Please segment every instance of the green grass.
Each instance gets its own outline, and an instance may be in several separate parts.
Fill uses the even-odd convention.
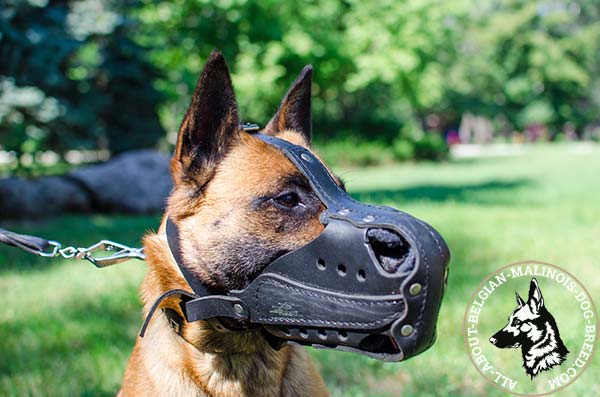
[[[445,238],[452,252],[449,287],[439,319],[437,344],[426,353],[404,363],[383,363],[352,354],[311,350],[334,396],[422,396],[507,395],[487,383],[475,370],[464,351],[461,328],[464,311],[471,294],[484,277],[498,267],[519,260],[536,259],[563,266],[582,280],[599,305],[600,281],[596,271],[600,260],[600,148],[584,150],[568,145],[531,147],[523,156],[458,161],[442,164],[417,164],[341,172],[351,192],[361,200],[393,205],[426,220],[437,228]],[[117,391],[125,365],[141,322],[137,289],[145,271],[144,263],[134,261],[100,271],[83,262],[35,258],[9,248],[0,249],[0,395],[112,395]],[[140,234],[158,224],[159,216],[134,217],[112,216],[67,216],[41,222],[2,224],[5,227],[84,245],[105,237],[136,245]],[[577,382],[555,395],[566,396],[600,395],[600,360],[596,356],[590,366]]]

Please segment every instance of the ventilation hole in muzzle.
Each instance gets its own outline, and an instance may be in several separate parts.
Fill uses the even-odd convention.
[[[299,335],[303,338],[308,338],[309,334],[308,336],[308,331],[306,329],[302,328],[300,329],[299,330]]]
[[[320,258],[317,261],[317,268],[322,271],[326,269],[326,265],[324,260]]]
[[[344,277],[346,275],[347,271],[347,269],[345,265],[341,264],[340,263],[337,267],[337,272],[340,276]]]
[[[322,340],[326,340],[327,338],[327,334],[326,330],[320,329],[317,332],[318,337]]]
[[[415,267],[416,257],[414,250],[408,242],[400,235],[393,231],[385,229],[369,229],[367,232],[367,237],[372,251],[382,268],[389,273],[402,273],[409,272]]]
[[[290,336],[291,334],[290,330],[289,329],[284,327],[285,328],[281,328],[281,332],[286,336]]]
[[[348,335],[346,331],[338,331],[337,336],[340,341],[346,341],[348,339]]]
[[[369,352],[375,353],[396,354],[400,351],[390,337],[385,335],[369,335],[362,340],[359,344],[359,349]]]
[[[356,276],[358,281],[360,282],[364,282],[366,279],[366,273],[364,269],[359,269]]]

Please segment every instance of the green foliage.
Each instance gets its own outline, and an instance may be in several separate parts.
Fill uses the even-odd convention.
[[[158,75],[155,68],[144,59],[146,50],[130,39],[135,26],[124,14],[129,9],[104,1],[35,1],[12,0],[3,2],[0,18],[0,65],[0,132],[2,149],[14,151],[20,156],[50,149],[62,154],[70,149],[107,149],[114,153],[138,147],[152,146],[165,134],[155,111],[162,97],[151,84]]]
[[[393,162],[394,155],[389,147],[378,141],[371,141],[361,140],[355,137],[351,136],[346,138],[320,144],[317,144],[318,151],[328,165],[344,167],[355,167],[381,165]]]
[[[412,159],[419,160],[431,160],[436,161],[445,160],[449,154],[449,149],[441,133],[434,131],[424,132],[415,120],[411,120],[404,125],[395,139],[393,145],[393,150],[394,156],[397,161],[404,161]]]
[[[138,15],[145,29],[137,37],[143,44],[154,47],[152,59],[166,76],[158,84],[168,97],[163,117],[165,124],[174,129],[181,118],[203,61],[213,48],[223,50],[232,69],[242,111],[245,119],[264,123],[270,117],[295,74],[308,62],[316,65],[313,108],[316,134],[328,131],[331,139],[350,134],[365,140],[377,140],[387,145],[393,142],[397,130],[408,120],[417,120],[424,125],[427,114],[437,114],[442,121],[438,129],[456,128],[463,112],[487,115],[508,131],[539,123],[546,124],[557,133],[565,122],[572,121],[578,129],[599,119],[600,100],[598,96],[600,61],[600,7],[593,1],[561,2],[502,0],[480,4],[472,1],[440,2],[432,0],[386,1],[326,1],[277,2],[266,0],[200,1],[146,1]],[[420,146],[435,147],[434,138],[427,138]],[[399,159],[410,152],[400,145]]]
[[[448,153],[448,147],[442,137],[438,133],[432,132],[423,135],[421,139],[415,140],[413,143],[415,159],[422,160],[442,160],[446,158]]]
[[[405,161],[413,159],[415,155],[415,149],[413,143],[407,140],[399,138],[394,141],[393,148],[393,153],[396,160],[401,161]]]
[[[406,2],[376,1],[372,2],[328,0],[324,1],[280,2],[266,0],[230,1],[146,1],[146,6],[137,14],[145,30],[136,37],[145,45],[154,47],[152,59],[166,76],[158,83],[169,99],[162,119],[171,130],[175,128],[187,105],[202,64],[213,47],[223,51],[233,72],[239,102],[245,119],[264,123],[269,119],[292,80],[306,63],[316,65],[313,100],[314,123],[317,133],[329,130],[335,135],[351,132],[367,140],[376,139],[390,142],[405,120],[416,116],[420,110],[431,109],[442,100],[443,61],[452,59],[455,50],[448,43],[458,39],[459,32],[448,18],[463,13],[464,6],[452,6],[432,0],[414,0]]]
[[[397,131],[412,123],[441,132],[457,128],[464,112],[489,118],[503,136],[543,123],[553,136],[560,133],[569,122],[580,136],[587,126],[600,123],[600,3],[596,0],[497,0],[482,3],[471,0],[444,2],[432,0],[374,1],[338,0],[280,2],[273,0],[136,0],[121,2],[110,0],[5,0],[0,18],[0,145],[21,155],[51,149],[60,152],[73,148],[106,149],[112,152],[154,145],[169,131],[167,142],[173,144],[176,131],[188,105],[198,75],[211,49],[223,51],[231,68],[243,120],[264,124],[272,115],[292,80],[307,62],[315,65],[313,112],[315,135],[320,141],[339,141],[349,152],[343,156],[359,165],[386,162],[391,156],[401,161],[411,157],[444,158],[441,140],[428,134],[418,139],[398,140]],[[426,123],[432,114],[439,121],[435,126]],[[365,153],[360,155],[352,143],[364,146]],[[373,154],[382,147],[383,160]]]
[[[550,2],[544,1],[504,0],[482,3],[472,11],[464,26],[464,40],[460,44],[463,50],[448,68],[448,96],[457,107],[458,112],[468,111],[486,115],[493,118],[506,118],[514,129],[523,129],[532,124],[546,124],[557,134],[566,122],[574,123],[579,130],[587,124],[598,120],[600,105],[595,93],[600,81],[600,3],[593,0],[581,0],[573,2],[559,1]]]

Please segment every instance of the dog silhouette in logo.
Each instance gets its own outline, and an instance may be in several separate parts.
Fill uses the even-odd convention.
[[[508,318],[508,324],[489,339],[492,344],[499,348],[517,348],[521,347],[523,364],[526,372],[532,379],[540,373],[563,363],[569,352],[561,339],[558,327],[554,318],[544,305],[544,300],[536,278],[531,279],[528,299],[526,303],[516,291],[517,307]]]

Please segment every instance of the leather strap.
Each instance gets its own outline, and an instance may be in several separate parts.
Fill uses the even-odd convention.
[[[183,302],[185,302],[195,298],[197,298],[197,296],[187,291],[179,289],[174,289],[176,290],[171,290],[164,293],[155,301],[150,309],[148,314],[145,319],[139,334],[142,338],[144,336],[147,328],[155,312],[158,308],[161,303],[166,299],[170,297],[176,296]]]
[[[46,251],[50,244],[49,240],[44,239],[39,237],[16,233],[0,228],[0,243],[2,243],[22,249],[26,251],[34,254],[38,254]]]
[[[200,281],[200,278],[194,275],[185,264],[181,252],[179,234],[177,227],[170,218],[167,218],[166,225],[166,234],[169,247],[172,254],[187,283],[195,293],[197,295],[201,297],[213,294],[209,287]]]

